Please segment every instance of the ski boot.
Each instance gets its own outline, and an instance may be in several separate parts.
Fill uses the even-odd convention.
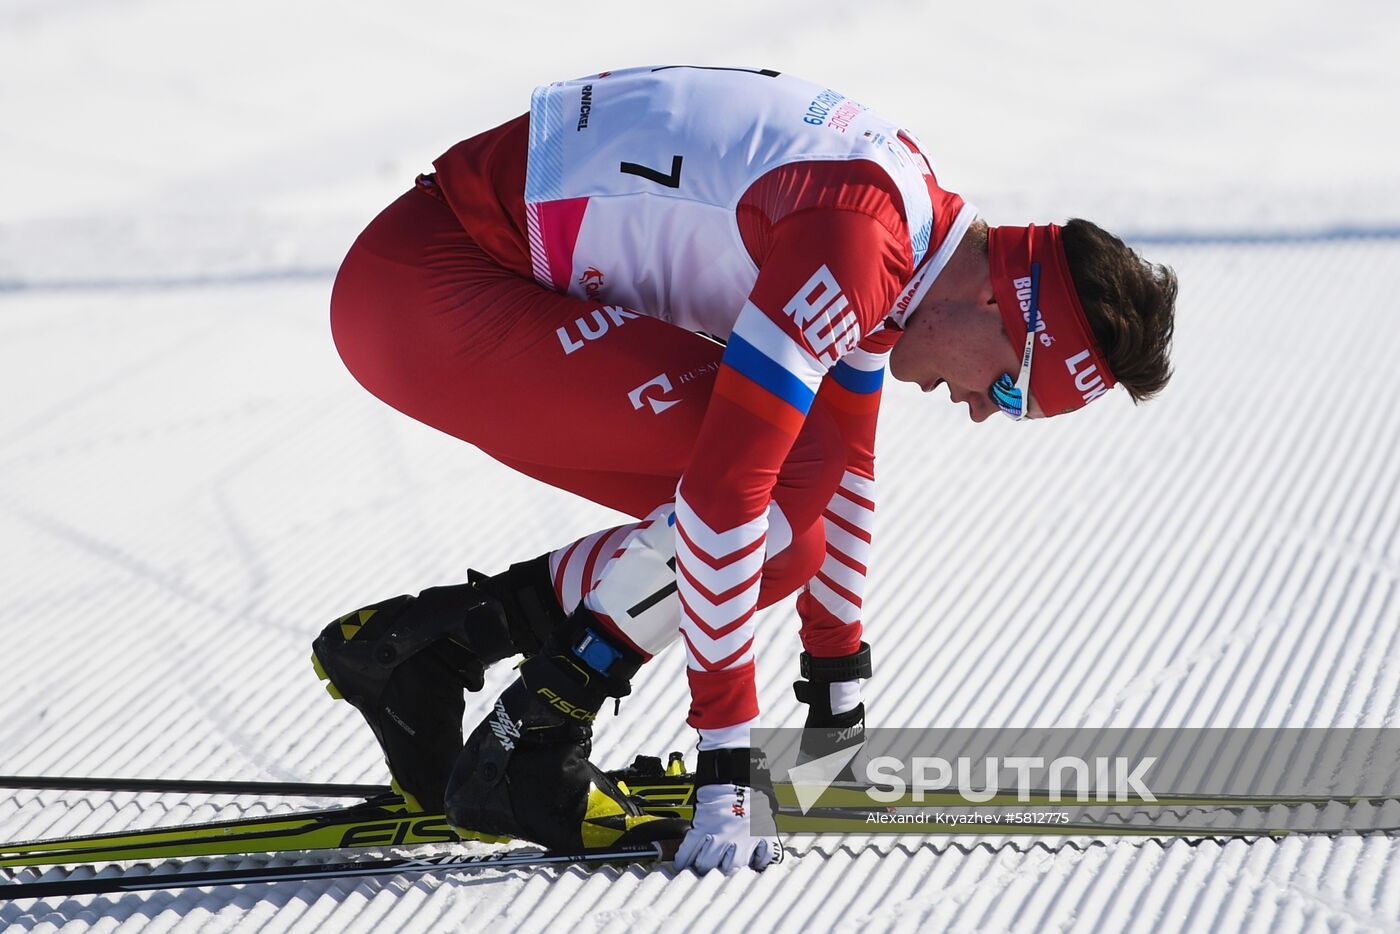
[[[849,656],[820,658],[803,651],[800,657],[800,673],[805,680],[794,682],[794,691],[797,699],[809,707],[796,761],[798,765],[854,748],[858,751],[864,742],[864,703],[844,713],[832,713],[831,683],[871,678],[872,674],[870,646],[862,641],[859,651]],[[854,781],[857,752],[836,775],[834,781]]]
[[[541,651],[519,665],[519,677],[497,700],[491,713],[473,730],[453,769],[446,800],[447,819],[462,836],[499,835],[528,840],[555,851],[571,852],[682,839],[688,826],[683,820],[646,814],[621,783],[614,781],[589,761],[593,723],[605,700],[630,694],[630,681],[644,660],[638,653],[606,633],[591,612],[581,608]]]
[[[566,618],[555,601],[546,558],[541,557],[491,577],[472,571],[466,584],[429,588],[418,595],[394,597],[349,613],[327,626],[313,643],[312,663],[332,697],[348,701],[363,713],[383,750],[395,787],[413,810],[440,812],[452,766],[463,745],[464,690],[481,691],[487,666],[515,654],[532,654]]]

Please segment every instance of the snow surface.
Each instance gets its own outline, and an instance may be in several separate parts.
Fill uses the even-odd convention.
[[[343,250],[365,222],[451,142],[523,111],[533,84],[646,61],[764,65],[822,80],[911,125],[934,153],[941,178],[998,222],[1085,215],[1127,233],[1182,276],[1176,379],[1162,399],[1135,410],[1122,396],[1046,425],[972,424],[945,399],[893,388],[880,435],[881,496],[868,617],[878,668],[869,711],[879,725],[1400,725],[1400,425],[1391,339],[1400,253],[1400,164],[1395,160],[1400,6],[1372,3],[1016,3],[938,9],[922,4],[716,3],[699,12],[646,4],[419,4],[6,0],[0,21],[0,557],[6,602],[0,655],[0,772],[382,781],[382,763],[353,709],[329,701],[307,665],[309,640],[328,619],[373,599],[461,579],[468,564],[493,570],[612,521],[606,511],[513,475],[470,448],[398,415],[364,393],[338,362],[324,321],[330,279]],[[622,929],[1400,929],[1400,840],[1068,845],[851,837],[791,841],[803,855],[764,874],[699,878],[666,870],[520,872],[0,904],[0,923],[17,930],[415,930],[492,927]],[[0,797],[0,840],[261,813],[207,799],[22,793]],[[692,746],[680,656],[657,660],[597,742],[601,762]],[[794,723],[795,614],[777,607],[761,619],[760,686],[766,717]],[[1005,571],[1016,484],[1028,485],[1027,575]],[[509,676],[498,669],[468,714],[475,717]],[[1099,483],[1083,478],[1092,443],[1104,461]]]

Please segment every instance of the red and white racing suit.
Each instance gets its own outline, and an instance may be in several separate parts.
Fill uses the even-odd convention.
[[[772,72],[675,66],[617,71],[536,89],[529,114],[457,145],[361,235],[342,266],[332,297],[333,334],[345,363],[366,388],[404,413],[469,442],[521,472],[643,520],[583,538],[551,555],[556,590],[567,611],[583,602],[616,633],[648,655],[683,637],[692,697],[689,720],[708,745],[743,746],[758,711],[754,681],[754,611],[798,589],[803,645],[813,656],[838,657],[858,650],[874,505],[874,435],[884,364],[907,313],[932,282],[976,215],[960,197],[939,187],[928,161],[909,133],[835,91]]]

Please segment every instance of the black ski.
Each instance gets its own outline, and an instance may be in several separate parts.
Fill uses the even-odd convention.
[[[169,779],[0,775],[0,788],[32,790],[85,791],[123,793],[196,794],[243,796],[350,798],[368,798],[393,793],[389,785],[351,784],[303,782],[228,781]]]
[[[536,850],[480,855],[448,855],[417,858],[375,859],[259,868],[140,874],[129,872],[106,876],[45,882],[14,883],[0,886],[0,901],[40,898],[283,882],[447,872],[457,870],[480,870],[526,868],[576,864],[647,863],[658,861],[667,855],[659,844],[644,848],[630,848],[571,854],[554,854]]]
[[[454,843],[457,837],[443,815],[411,811],[397,795],[384,795],[352,806],[291,812],[202,823],[186,824],[0,844],[0,869],[30,866],[85,863],[90,864],[141,859],[186,858],[266,852]]]

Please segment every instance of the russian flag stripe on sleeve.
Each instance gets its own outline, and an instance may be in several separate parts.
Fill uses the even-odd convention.
[[[721,366],[714,385],[713,398],[728,400],[753,415],[767,422],[786,434],[795,435],[800,431],[805,415],[790,405],[777,398],[760,386],[727,366]]]
[[[783,369],[795,375],[815,393],[829,365],[820,362],[804,345],[799,337],[786,330],[751,301],[747,301],[736,321],[730,337],[730,344],[737,336]]]
[[[810,409],[815,393],[802,379],[752,345],[742,337],[736,334],[731,337],[721,361],[805,415]]]
[[[861,370],[848,364],[844,359],[836,363],[830,371],[833,378],[839,385],[851,392],[859,394],[869,394],[877,392],[882,388],[884,373],[883,369],[869,370]]]

